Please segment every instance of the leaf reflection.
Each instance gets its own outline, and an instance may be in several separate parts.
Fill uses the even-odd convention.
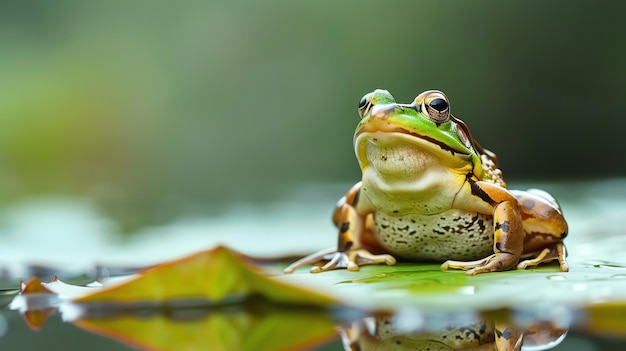
[[[308,349],[338,337],[334,327],[334,323],[323,309],[304,307],[295,308],[291,306],[275,304],[262,299],[253,299],[240,304],[210,308],[145,309],[140,306],[107,306],[105,317],[97,311],[101,309],[87,304],[82,317],[72,322],[79,327],[116,340],[141,350],[199,350],[295,350]]]

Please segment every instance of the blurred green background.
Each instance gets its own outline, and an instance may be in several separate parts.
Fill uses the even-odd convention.
[[[507,179],[588,179],[626,175],[623,136],[626,126],[622,110],[626,89],[626,26],[622,1],[402,1],[390,3],[367,1],[220,2],[170,1],[131,2],[31,1],[2,3],[0,13],[0,195],[5,206],[26,197],[64,194],[89,198],[128,228],[164,222],[184,215],[208,215],[226,201],[274,200],[305,183],[357,181],[360,173],[352,149],[352,133],[357,122],[356,105],[363,94],[376,88],[388,88],[398,101],[409,102],[423,89],[442,89],[450,97],[453,114],[467,122],[482,145],[497,152]]]

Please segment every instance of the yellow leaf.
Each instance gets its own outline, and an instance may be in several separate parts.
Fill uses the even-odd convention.
[[[57,308],[44,306],[27,309],[24,309],[23,313],[23,317],[27,325],[34,330],[39,330],[54,312]],[[38,278],[34,277],[25,283],[21,280],[20,285],[20,295],[24,296],[47,295],[51,295],[54,293],[44,286]],[[56,275],[51,282],[57,281]]]
[[[157,265],[139,273],[136,277],[117,285],[111,286],[87,295],[74,299],[73,303],[104,302],[119,302],[126,303],[144,301],[163,301],[185,299],[205,299],[213,303],[218,303],[232,297],[243,296],[260,295],[271,301],[290,304],[325,306],[339,303],[336,298],[318,291],[311,290],[274,279],[244,256],[224,247],[217,247],[187,257]]]

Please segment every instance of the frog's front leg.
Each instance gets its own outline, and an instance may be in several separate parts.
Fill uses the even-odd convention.
[[[291,273],[296,269],[305,265],[323,263],[312,268],[310,272],[315,273],[336,269],[345,268],[351,271],[355,271],[359,269],[359,265],[378,264],[394,265],[396,261],[393,256],[385,254],[379,255],[373,254],[365,248],[365,235],[368,231],[366,220],[369,213],[359,213],[356,208],[359,202],[361,184],[360,182],[353,186],[350,190],[338,203],[333,216],[333,220],[339,231],[337,249],[331,248],[314,253],[299,260],[284,269],[284,273]]]
[[[470,183],[472,196],[479,198],[483,202],[488,204],[493,207],[494,229],[494,239],[493,254],[482,259],[474,261],[454,261],[450,260],[443,263],[441,267],[444,270],[451,269],[461,269],[468,270],[465,275],[475,275],[481,273],[510,270],[515,268],[519,261],[523,251],[524,239],[524,234],[521,215],[518,202],[512,194],[500,187],[494,184],[483,181]]]

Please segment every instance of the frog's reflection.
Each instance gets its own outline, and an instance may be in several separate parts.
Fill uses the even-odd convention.
[[[553,348],[561,342],[567,333],[567,329],[558,327],[548,322],[540,322],[522,327],[516,326],[509,323],[495,322],[482,319],[466,323],[457,323],[449,324],[438,330],[431,330],[425,331],[421,328],[410,327],[400,316],[380,316],[378,317],[369,317],[361,319],[339,328],[345,350],[350,351],[409,351],[448,351],[459,350],[470,351],[489,350],[506,351],[529,350],[548,350]]]

